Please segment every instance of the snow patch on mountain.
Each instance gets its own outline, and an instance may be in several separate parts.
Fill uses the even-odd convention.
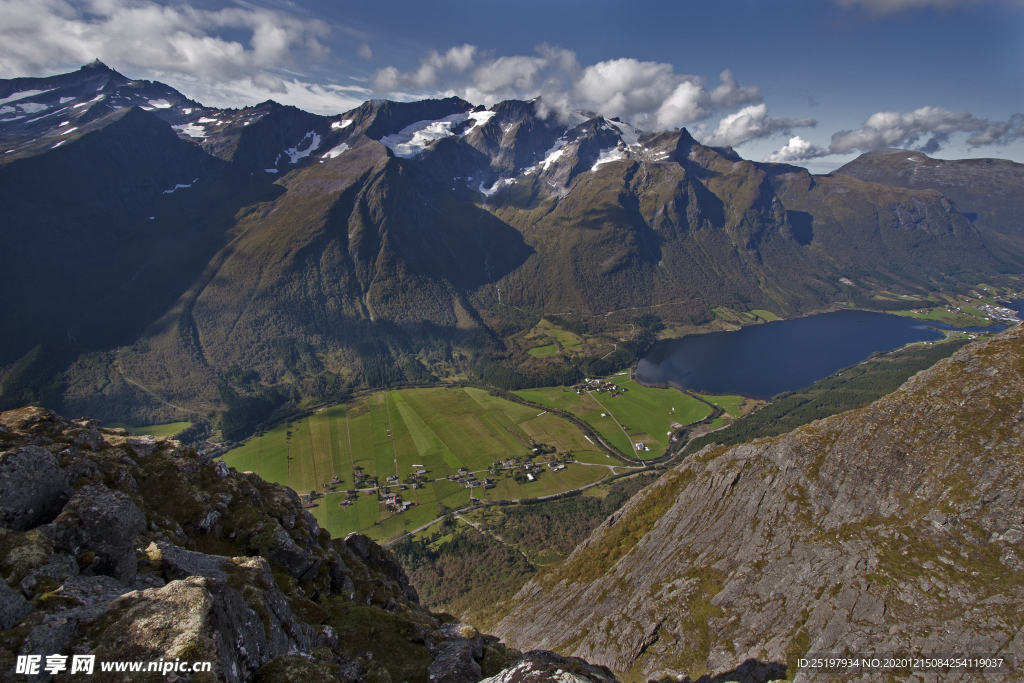
[[[174,188],[167,190],[163,191],[163,194],[170,194],[174,193],[177,189],[185,189],[189,188],[197,182],[199,178],[195,178],[191,183],[187,184],[176,184]]]
[[[496,113],[492,111],[483,111],[479,112],[470,112],[467,117],[475,123],[470,126],[462,133],[462,138],[476,128],[485,125]]]
[[[331,159],[335,158],[340,155],[346,151],[350,148],[347,143],[343,143],[328,151],[324,156]]]
[[[148,104],[152,107],[160,109],[169,108],[172,106],[171,103],[166,100],[162,99],[158,99],[154,100],[148,100]]]
[[[547,170],[549,166],[557,161],[561,157],[568,142],[568,141],[564,136],[558,138],[555,143],[545,154],[544,158],[539,165],[543,170]]]
[[[598,159],[591,168],[591,171],[596,171],[601,165],[625,158],[625,152],[616,148],[608,148],[601,151]]]
[[[60,109],[29,120],[25,123],[30,123],[62,113],[65,109]]]
[[[622,122],[607,120],[606,125],[611,129],[617,130],[623,142],[628,146],[633,146],[638,144],[639,132],[630,124]]]
[[[50,90],[26,90],[11,95],[0,100],[0,105],[24,99],[48,92]]]
[[[60,104],[64,104],[68,102],[72,101],[76,99],[75,97],[62,97],[58,100]]]
[[[457,125],[466,121],[470,118],[470,113],[457,113],[438,120],[423,120],[407,126],[397,133],[383,137],[380,142],[389,148],[397,157],[410,158],[419,155],[432,143],[440,139],[452,136],[452,128]]]
[[[222,123],[218,119],[205,117],[202,117],[197,120],[197,123],[210,123],[217,124]]]
[[[340,121],[332,122],[331,126],[332,130],[336,130],[343,129],[347,127],[353,123],[353,119],[347,119]]]
[[[207,134],[203,126],[193,123],[171,126],[176,130],[189,136],[195,138],[205,138]]]
[[[297,163],[299,159],[307,157],[315,150],[319,147],[322,138],[316,133],[312,131],[305,135],[295,147],[284,150],[284,152],[290,159],[291,164]],[[306,140],[312,138],[309,146],[304,149],[299,149]]]
[[[50,107],[50,105],[30,102],[17,105],[17,107],[27,114],[32,114],[44,111]]]
[[[478,192],[489,198],[503,187],[512,184],[516,182],[514,178],[507,178],[505,179],[501,179],[495,182],[490,189],[485,189],[483,185],[483,181],[481,181],[478,188]]]

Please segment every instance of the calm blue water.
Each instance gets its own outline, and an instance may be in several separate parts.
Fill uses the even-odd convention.
[[[747,327],[735,332],[719,332],[659,342],[637,366],[636,375],[642,382],[661,383],[673,382],[688,389],[715,394],[739,394],[759,398],[767,398],[783,392],[803,388],[843,368],[859,363],[875,352],[891,350],[912,342],[939,340],[944,335],[935,328],[952,329],[948,326],[889,314],[849,310],[829,313]],[[968,330],[992,332],[1002,330],[1002,325]]]

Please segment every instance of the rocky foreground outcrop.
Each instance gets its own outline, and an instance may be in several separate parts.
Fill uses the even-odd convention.
[[[516,597],[514,610],[493,629],[513,647],[558,649],[640,679],[714,677],[718,680],[767,680],[785,675],[796,680],[987,680],[988,674],[962,671],[846,672],[838,678],[798,664],[807,653],[902,655],[999,655],[1018,664],[1000,680],[1021,680],[1024,646],[1024,330],[1014,328],[990,340],[978,341],[909,380],[900,390],[864,408],[813,423],[786,435],[731,448],[709,447],[685,461],[607,520],[559,569],[532,581]]]
[[[519,653],[446,615],[434,615],[420,607],[415,590],[388,552],[361,534],[332,540],[289,489],[231,469],[173,440],[130,436],[124,430],[100,428],[91,420],[70,421],[42,408],[25,408],[0,414],[0,669],[0,681],[79,680],[69,671],[73,655],[96,655],[93,681],[336,681],[376,683],[475,683],[515,663]],[[158,661],[212,662],[211,672],[144,673],[101,671],[101,663]],[[19,673],[16,660],[23,655],[41,655],[38,674]],[[589,665],[542,653],[585,678]],[[46,672],[49,655],[67,656],[65,671]]]

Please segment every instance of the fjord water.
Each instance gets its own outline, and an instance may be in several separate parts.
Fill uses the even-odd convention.
[[[933,341],[944,337],[940,329],[953,329],[945,325],[888,314],[854,310],[845,310],[742,328],[734,332],[719,332],[659,342],[637,366],[636,377],[644,383],[672,383],[688,389],[715,394],[739,394],[759,398],[768,398],[783,392],[803,388],[841,369],[858,363],[875,352],[891,350],[912,342]],[[998,331],[1001,325],[971,330]]]

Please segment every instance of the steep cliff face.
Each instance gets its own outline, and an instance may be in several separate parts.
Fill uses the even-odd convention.
[[[468,625],[423,609],[403,570],[385,550],[360,534],[332,541],[290,489],[235,471],[169,439],[129,436],[122,430],[101,429],[89,420],[70,421],[42,408],[24,408],[0,415],[0,682],[62,680],[70,673],[26,675],[17,671],[17,656],[36,655],[95,655],[97,681],[161,680],[163,675],[100,671],[103,661],[210,661],[211,672],[175,673],[178,681],[307,681],[475,683],[513,663],[519,655]]]
[[[680,676],[722,673],[751,660],[766,666],[783,665],[798,680],[833,679],[817,671],[796,669],[796,660],[807,653],[998,654],[1019,659],[1024,655],[1024,565],[1019,544],[1024,538],[1024,331],[1016,327],[992,339],[975,343],[909,380],[900,390],[866,407],[807,425],[789,434],[732,448],[710,447],[689,458],[614,514],[556,571],[528,584],[518,595],[518,607],[493,630],[515,647],[542,647],[580,656],[642,681],[666,672]],[[941,680],[976,680],[977,673],[949,672]],[[864,680],[889,680],[876,671]]]

